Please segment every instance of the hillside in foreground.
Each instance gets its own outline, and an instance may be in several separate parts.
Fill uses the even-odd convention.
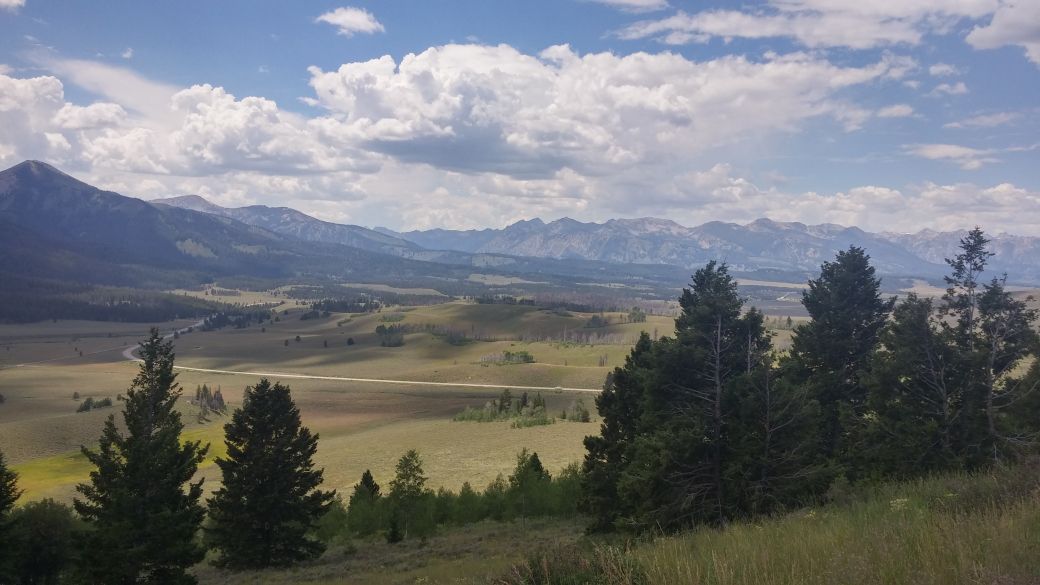
[[[476,526],[443,531],[424,542],[393,546],[374,540],[335,545],[319,560],[293,570],[233,574],[202,566],[197,571],[201,584],[296,583],[317,585],[380,584],[625,585],[813,585],[882,583],[1024,585],[1040,582],[1040,475],[1035,464],[978,474],[953,474],[915,481],[890,483],[848,492],[833,491],[828,504],[757,522],[736,522],[721,530],[705,528],[675,536],[624,543],[609,538],[581,536],[581,524],[550,521],[531,522],[525,531],[518,524],[486,522]]]

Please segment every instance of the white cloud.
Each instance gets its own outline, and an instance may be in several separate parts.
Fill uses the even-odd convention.
[[[910,2],[897,2],[889,0],[771,0],[764,6],[749,10],[709,10],[692,13],[681,11],[667,18],[636,23],[618,32],[619,36],[626,39],[655,38],[670,44],[705,42],[713,38],[762,38],[785,37],[811,48],[840,47],[863,49],[896,45],[917,45],[926,34],[942,34],[948,32],[952,25],[964,19],[977,19],[992,13],[997,8],[997,0],[917,0]]]
[[[1040,67],[1040,3],[1035,0],[1004,0],[988,25],[975,27],[967,36],[967,42],[977,49],[993,49],[1010,45],[1016,45],[1024,48],[1027,58]]]
[[[119,125],[127,118],[126,112],[119,104],[99,102],[83,107],[67,103],[56,113],[53,120],[56,125],[64,129],[73,130],[79,130],[109,127]]]
[[[945,95],[963,95],[969,92],[968,88],[964,82],[957,82],[952,84],[948,83],[943,83],[936,86],[932,90],[928,95],[934,97]]]
[[[324,22],[337,27],[337,33],[349,37],[359,33],[364,34],[372,34],[385,31],[384,27],[371,13],[364,9],[352,7],[341,7],[317,17],[316,22]]]
[[[13,11],[19,9],[25,5],[25,0],[0,0],[0,10],[8,10]]]
[[[64,79],[95,94],[103,96],[109,100],[137,113],[143,123],[169,125],[177,122],[169,106],[171,98],[180,88],[148,79],[129,69],[110,65],[95,61],[57,58],[50,54],[42,55],[34,55],[34,60],[41,66]]]
[[[132,58],[134,54],[134,49],[129,47],[121,53],[121,57],[128,60]]]
[[[959,69],[952,65],[944,63],[937,63],[930,66],[928,70],[930,75],[939,77],[944,76],[953,76],[958,75],[961,73]]]
[[[943,126],[946,128],[991,128],[1007,124],[1020,118],[1021,114],[1014,112],[1000,112],[991,114],[984,114],[971,117],[958,121],[948,123]]]
[[[976,170],[988,163],[998,162],[1000,160],[992,156],[996,152],[991,149],[978,149],[959,145],[947,144],[919,144],[907,146],[907,152],[916,156],[932,160],[946,160],[956,163],[964,170]]]
[[[700,63],[678,55],[638,53],[622,57],[608,53],[579,55],[567,46],[550,47],[538,57],[525,55],[508,46],[447,45],[404,57],[399,64],[389,57],[344,65],[334,72],[310,68],[317,104],[329,110],[329,116],[318,122],[329,137],[358,142],[399,159],[468,172],[492,171],[520,177],[548,176],[565,167],[587,174],[608,173],[618,168],[689,156],[754,135],[795,130],[806,119],[831,116],[848,129],[857,127],[870,113],[837,97],[841,90],[899,74],[905,63],[892,57],[863,67],[838,67],[819,57],[805,54],[769,55],[761,62],[734,55]]]
[[[585,0],[606,5],[628,12],[647,12],[661,10],[669,7],[668,0]]]
[[[328,219],[406,228],[499,226],[522,218],[571,216],[597,220],[620,216],[657,215],[692,223],[715,219],[745,221],[764,215],[785,219],[894,226],[900,223],[939,226],[942,214],[917,202],[924,190],[873,185],[832,194],[796,193],[760,186],[713,161],[762,152],[811,126],[851,131],[871,118],[913,116],[913,108],[900,102],[877,110],[854,99],[865,88],[896,86],[913,62],[887,55],[872,63],[839,67],[819,52],[723,57],[699,61],[675,54],[580,54],[563,45],[530,56],[508,46],[448,45],[405,56],[345,64],[332,71],[310,68],[313,103],[322,109],[310,117],[289,112],[262,96],[234,96],[224,88],[205,85],[180,88],[155,83],[129,70],[91,62],[51,59],[46,65],[58,75],[23,79],[0,75],[0,160],[5,166],[29,157],[48,160],[101,187],[146,197],[198,192],[224,204],[261,203],[292,206]],[[905,152],[971,168],[986,164],[1012,149],[989,151],[951,145],[912,145]],[[99,95],[99,101],[74,103],[66,98],[62,79]],[[1036,193],[1007,186],[1005,197],[1034,202]],[[1007,212],[1008,229],[1034,214]],[[954,186],[957,193],[983,193],[986,189]]]
[[[912,107],[906,104],[897,104],[880,109],[877,113],[878,117],[883,118],[899,118],[914,116],[914,111]]]

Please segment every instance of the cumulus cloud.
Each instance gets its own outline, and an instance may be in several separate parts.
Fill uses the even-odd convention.
[[[359,34],[372,34],[385,31],[384,27],[371,13],[364,9],[352,7],[341,7],[318,16],[316,21],[330,24],[337,27],[337,34],[349,37]]]
[[[979,149],[953,144],[919,144],[906,146],[907,152],[916,156],[932,160],[944,160],[956,163],[964,170],[976,170],[988,163],[998,162],[1000,160],[992,156],[996,152],[991,149]]]
[[[667,186],[675,195],[675,201],[680,204],[669,210],[647,210],[652,213],[672,218],[688,226],[712,220],[747,222],[763,216],[782,221],[852,225],[875,231],[915,232],[925,227],[941,230],[965,229],[979,224],[999,227],[1012,233],[1040,235],[1040,193],[1006,183],[986,187],[969,183],[941,184],[929,182],[898,188],[879,185],[866,185],[831,193],[787,191],[762,187],[736,174],[728,164],[718,164],[709,169],[688,174]],[[696,206],[679,205],[696,200]]]
[[[943,83],[938,85],[931,90],[928,95],[932,97],[937,97],[947,95],[963,95],[969,92],[967,85],[963,82],[957,82],[952,84],[948,83]]]
[[[128,47],[121,53],[121,57],[128,60],[132,58],[134,54],[134,52],[133,48]]]
[[[928,70],[930,75],[939,77],[944,76],[952,76],[960,74],[960,70],[956,67],[952,65],[944,63],[937,63],[930,66]]]
[[[957,121],[944,124],[944,128],[991,128],[1007,124],[1020,118],[1020,114],[1016,112],[999,112],[991,114],[982,114],[970,117]]]
[[[967,36],[967,42],[977,49],[993,49],[1005,46],[1019,46],[1023,48],[1028,59],[1040,67],[1040,3],[1033,0],[1007,0],[1000,5],[989,24],[975,27]]]
[[[865,90],[899,84],[914,62],[890,55],[840,66],[819,52],[722,57],[698,60],[671,53],[647,54],[579,53],[564,44],[531,55],[508,46],[446,45],[405,56],[350,63],[331,70],[310,68],[311,103],[320,109],[307,116],[290,112],[263,96],[235,96],[223,87],[202,84],[184,88],[155,83],[127,69],[98,63],[53,58],[42,64],[56,74],[25,78],[0,75],[0,160],[5,166],[29,157],[48,160],[103,188],[149,197],[197,192],[227,206],[260,203],[292,206],[330,220],[407,228],[499,226],[522,218],[571,216],[599,220],[620,216],[659,215],[692,223],[716,219],[739,221],[766,215],[782,219],[887,225],[932,219],[900,209],[924,191],[873,184],[830,194],[791,192],[756,185],[727,165],[710,165],[781,138],[784,142],[811,126],[850,132],[876,118],[914,116],[913,107],[898,103],[878,109],[856,100]],[[986,164],[1005,152],[944,145],[912,145],[905,153],[969,167]],[[63,80],[98,96],[97,102],[77,102],[66,97]],[[1036,194],[1007,186],[1008,194],[1028,203]]]
[[[606,5],[628,12],[647,12],[661,10],[669,7],[668,0],[585,0],[588,1]]]
[[[404,57],[398,64],[389,56],[365,62],[346,64],[333,71],[310,68],[316,99],[311,103],[324,107],[330,114],[319,123],[328,136],[361,143],[398,159],[467,172],[496,172],[519,177],[545,177],[567,167],[588,175],[698,153],[754,134],[793,130],[808,118],[829,117],[854,130],[870,113],[837,96],[844,89],[899,75],[907,63],[893,57],[860,67],[838,67],[820,57],[806,54],[768,55],[760,61],[734,55],[700,63],[671,53],[619,56],[609,53],[579,55],[566,45],[552,47],[533,57],[508,46],[447,45]]]
[[[914,109],[910,106],[906,104],[896,104],[894,105],[888,106],[881,109],[877,112],[878,117],[883,118],[900,118],[914,116]]]
[[[73,130],[83,130],[116,126],[123,122],[127,116],[126,112],[119,104],[99,102],[83,107],[67,103],[55,114],[53,120],[56,125],[64,129]]]
[[[961,0],[954,2],[943,0],[919,0],[911,2],[895,2],[880,0],[769,0],[765,6],[744,10],[708,10],[692,13],[681,11],[671,17],[635,23],[617,33],[623,39],[655,38],[668,44],[684,44],[692,42],[706,42],[713,38],[789,38],[809,48],[840,47],[863,49],[896,45],[917,45],[926,34],[947,32],[951,26],[964,19],[977,19],[993,13],[997,6],[997,0]]]
[[[13,11],[19,9],[25,5],[25,0],[0,0],[0,10],[6,10]]]

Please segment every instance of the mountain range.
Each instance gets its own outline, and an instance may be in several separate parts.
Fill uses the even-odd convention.
[[[858,228],[831,224],[810,225],[761,219],[745,224],[710,222],[694,227],[685,227],[671,220],[651,218],[609,220],[603,223],[587,223],[565,218],[547,223],[537,219],[517,222],[504,228],[462,231],[439,229],[398,233],[377,227],[381,233],[409,241],[426,248],[458,250],[473,253],[504,253],[543,258],[577,258],[617,263],[670,264],[692,270],[713,259],[726,261],[735,271],[748,273],[769,272],[792,274],[816,273],[822,261],[832,259],[838,251],[853,245],[866,249],[881,274],[937,280],[949,271],[944,259],[954,256],[965,231],[940,232],[925,230],[912,234],[883,232],[871,233]],[[990,264],[991,274],[1008,273],[1010,281],[1031,284],[1040,283],[1040,238],[991,233],[990,249],[996,253]]]
[[[417,282],[476,295],[475,286],[482,282],[516,282],[557,287],[624,284],[644,290],[675,289],[694,270],[710,260],[724,260],[743,277],[803,282],[818,271],[820,264],[852,244],[865,248],[882,275],[938,281],[947,271],[943,258],[952,256],[963,233],[924,231],[913,234],[878,233],[832,224],[809,225],[760,219],[747,224],[712,222],[690,228],[669,220],[647,218],[588,223],[566,218],[550,222],[537,219],[517,222],[504,228],[462,231],[442,229],[402,232],[325,222],[290,208],[257,205],[237,208],[220,207],[195,194],[148,202],[95,188],[41,162],[29,160],[0,173],[0,273],[16,276],[158,288],[213,281],[234,276],[274,280],[326,279],[359,282]],[[992,273],[1008,272],[1013,283],[1040,284],[1040,238],[993,234]]]

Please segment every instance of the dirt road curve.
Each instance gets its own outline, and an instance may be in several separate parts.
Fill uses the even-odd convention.
[[[347,382],[356,383],[371,383],[437,387],[469,388],[486,389],[512,389],[519,390],[575,392],[590,393],[599,393],[602,389],[592,388],[546,387],[499,384],[485,384],[382,379],[312,375],[296,373],[280,372],[241,371],[174,366],[178,370],[217,374],[294,379],[304,379]],[[132,354],[140,346],[136,345],[127,348],[123,351],[123,355],[127,360],[141,361]],[[197,328],[202,325],[201,321],[193,326]],[[189,329],[185,328],[179,331],[183,333]],[[172,333],[164,337],[172,337]]]

